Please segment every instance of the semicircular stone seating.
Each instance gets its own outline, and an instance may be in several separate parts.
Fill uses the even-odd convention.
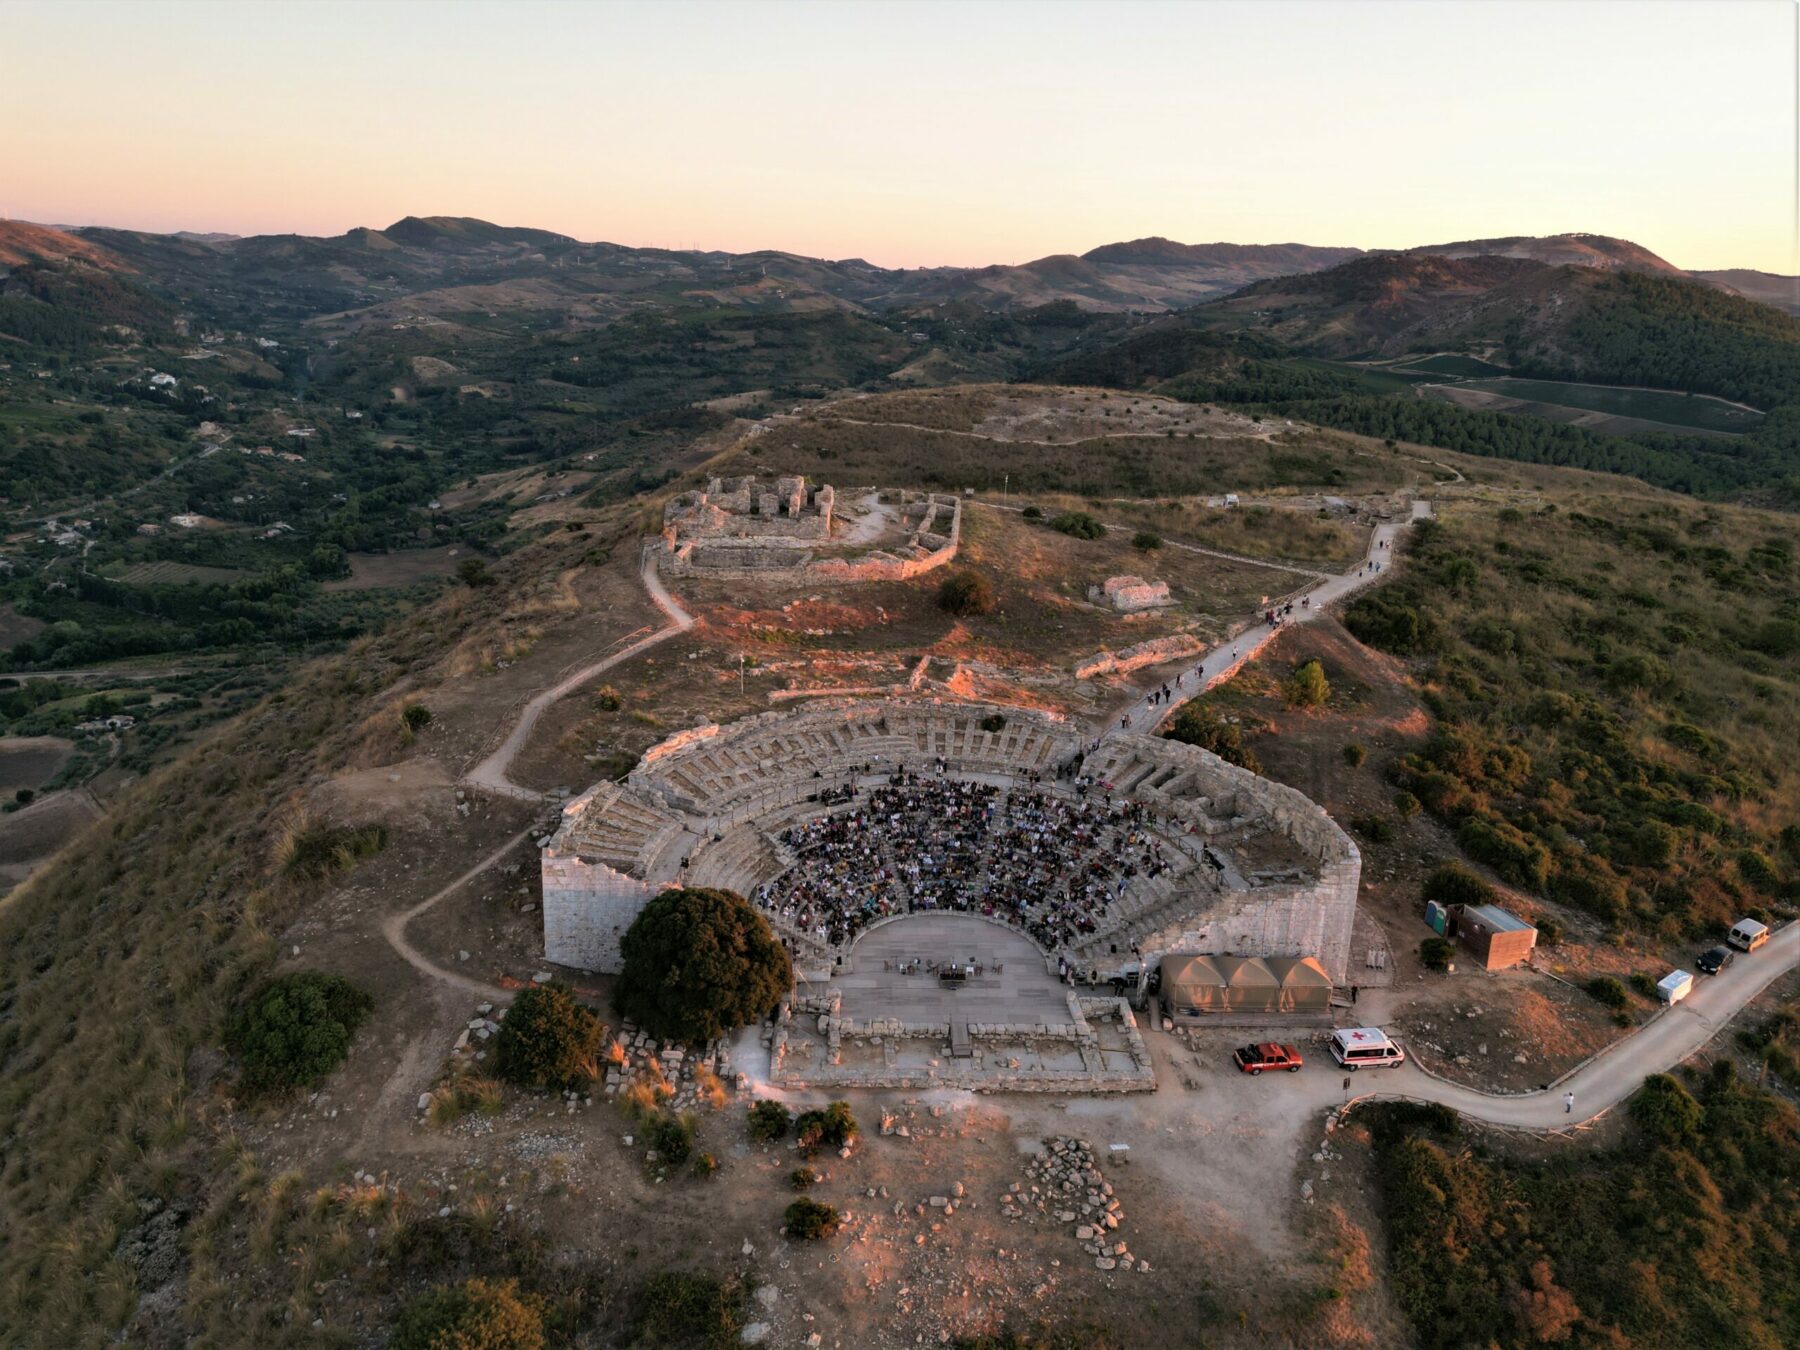
[[[616,969],[616,939],[652,893],[669,884],[722,886],[754,899],[807,971],[834,966],[867,925],[898,914],[944,909],[975,913],[1013,926],[1078,970],[1103,970],[1172,950],[1318,956],[1338,978],[1345,972],[1360,859],[1354,845],[1308,798],[1192,747],[1134,734],[1086,743],[1080,725],[1039,711],[923,699],[833,700],[679,733],[651,750],[623,785],[605,784],[571,803],[544,852],[546,948],[550,959],[593,969]]]

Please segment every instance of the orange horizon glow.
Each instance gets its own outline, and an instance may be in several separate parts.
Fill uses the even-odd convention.
[[[784,252],[905,267],[1013,263],[1135,238],[1399,248],[1483,237],[1583,232],[1627,237],[1682,267],[1795,271],[1795,9],[1785,3],[1135,4],[740,4],[637,5],[45,3],[0,3],[11,56],[0,108],[0,216],[67,225],[333,235],[414,215],[462,215],[630,246]]]

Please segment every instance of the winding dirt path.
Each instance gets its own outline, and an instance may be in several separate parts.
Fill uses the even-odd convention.
[[[408,909],[383,920],[382,934],[397,954],[420,973],[479,998],[489,1000],[501,1005],[511,1003],[512,992],[445,968],[432,961],[411,944],[405,930],[414,919],[424,914],[490,868],[496,865],[510,852],[537,831],[535,824],[513,835],[458,877],[430,896]]]
[[[544,711],[569,692],[616,665],[692,627],[694,619],[665,588],[657,572],[654,552],[646,547],[640,574],[648,594],[670,620],[664,627],[611,654],[575,671],[525,704],[513,726],[497,749],[466,773],[462,781],[471,787],[523,800],[538,802],[544,794],[511,782],[509,770]],[[449,986],[502,1005],[510,1003],[512,992],[437,965],[412,945],[405,934],[409,924],[493,866],[538,829],[535,824],[514,835],[449,884],[421,902],[382,921],[382,936],[412,968]]]
[[[575,671],[526,703],[509,733],[494,751],[465,774],[462,781],[471,787],[525,800],[538,801],[543,794],[511,782],[509,770],[544,712],[565,695],[611,668],[676,635],[691,629],[695,620],[665,588],[657,571],[654,551],[646,547],[640,576],[653,602],[669,617],[666,626],[615,652]]]
[[[1060,440],[1054,440],[994,435],[977,431],[934,427],[898,421],[870,421],[821,410],[814,419],[772,416],[768,421],[830,420],[849,425],[914,430],[929,433],[978,440],[1000,445],[1031,445],[1049,447],[1072,447],[1096,441],[1138,438],[1164,440],[1168,438],[1168,431],[1124,431],[1106,432]],[[1277,432],[1272,428],[1261,432],[1248,431],[1211,433],[1207,432],[1189,433],[1203,439],[1225,439],[1271,441]]]

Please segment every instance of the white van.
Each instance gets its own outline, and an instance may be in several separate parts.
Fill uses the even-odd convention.
[[[1753,952],[1770,938],[1768,926],[1753,919],[1745,918],[1736,922],[1729,931],[1728,940],[1731,944],[1746,952]]]
[[[1404,1051],[1379,1028],[1363,1027],[1340,1029],[1334,1032],[1330,1044],[1330,1050],[1335,1060],[1347,1070],[1353,1072],[1361,1066],[1398,1067],[1406,1058]]]

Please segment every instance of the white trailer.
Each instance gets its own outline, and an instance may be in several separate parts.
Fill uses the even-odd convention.
[[[1687,997],[1692,990],[1694,976],[1688,972],[1676,969],[1657,983],[1657,991],[1660,998],[1664,1003],[1672,1005]]]

